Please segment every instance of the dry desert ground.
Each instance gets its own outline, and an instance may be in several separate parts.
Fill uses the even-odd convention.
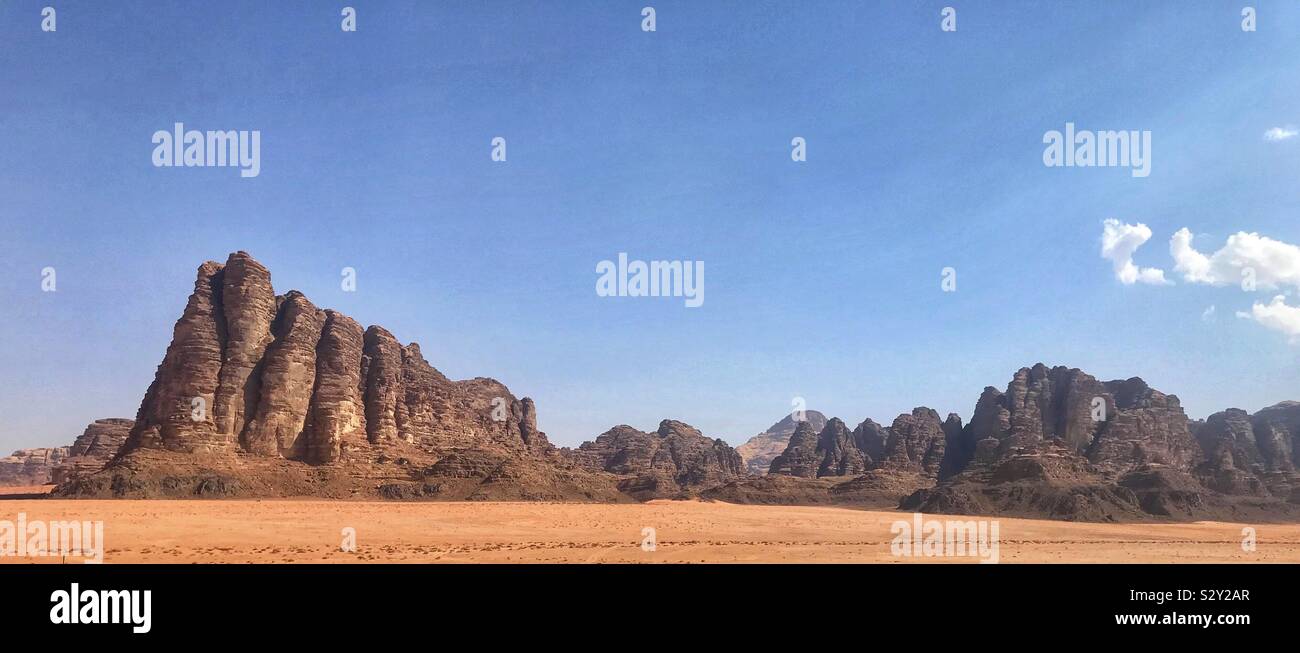
[[[902,558],[891,555],[892,523],[913,518],[909,513],[825,507],[758,506],[700,502],[658,501],[645,504],[483,503],[415,503],[302,500],[76,500],[14,499],[0,501],[0,520],[15,520],[23,512],[27,521],[103,521],[106,563],[332,563],[391,562],[510,563],[531,562],[820,563],[975,562],[977,558]],[[999,518],[1000,562],[1300,562],[1300,524],[1178,523],[1104,524]],[[1256,529],[1257,547],[1252,553],[1242,550],[1242,530],[1248,525]],[[342,551],[344,528],[356,529],[356,552]],[[653,527],[657,546],[651,551],[642,550],[643,532]],[[0,562],[61,562],[59,558],[9,558]],[[925,519],[960,519],[936,514]]]

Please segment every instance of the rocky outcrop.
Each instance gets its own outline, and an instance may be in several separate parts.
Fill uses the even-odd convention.
[[[364,391],[362,384],[362,354],[364,331],[356,321],[338,312],[326,310],[320,339],[316,347],[316,363],[314,397],[304,430],[307,434],[305,457],[309,463],[328,464],[345,458],[352,452],[361,450],[367,445]]]
[[[877,508],[892,508],[918,488],[927,487],[934,482],[925,473],[922,465],[908,462],[890,464],[886,458],[892,431],[867,418],[851,432],[839,418],[831,418],[819,432],[806,422],[797,426],[784,451],[774,459],[768,475],[738,478],[700,493],[705,498],[740,503],[795,505],[813,505],[822,504]],[[895,445],[905,452],[906,444],[918,430],[911,416],[903,416],[899,422],[901,436]]]
[[[402,392],[402,347],[388,331],[379,326],[371,326],[364,332],[362,372],[365,379],[365,413],[368,441],[372,443],[386,443],[398,440],[397,409]]]
[[[58,447],[54,448],[38,448],[17,450],[10,455],[0,459],[0,486],[36,486],[50,483],[55,467],[63,462],[69,455],[69,447]]]
[[[875,462],[883,460],[889,436],[889,430],[868,417],[854,429],[853,440],[866,459]]]
[[[303,460],[307,449],[307,434],[304,429],[315,390],[316,352],[324,326],[325,314],[298,292],[292,291],[279,302],[280,308],[273,330],[274,340],[267,348],[261,364],[260,396],[241,438],[245,450],[249,453]]]
[[[1295,464],[1296,453],[1300,447],[1300,402],[1283,402],[1261,410],[1253,416],[1242,410],[1233,408],[1212,415],[1194,428],[1195,436],[1205,454],[1205,462],[1196,468],[1196,475],[1204,485],[1217,491],[1229,494],[1273,496],[1300,503],[1300,475]]]
[[[745,461],[748,472],[752,474],[767,474],[771,466],[772,460],[784,452],[797,426],[802,422],[809,422],[818,434],[825,427],[826,417],[818,411],[807,410],[800,413],[791,413],[761,433],[754,436],[736,449]]]
[[[217,324],[225,334],[218,384],[212,408],[218,433],[227,441],[236,442],[241,436],[260,395],[261,374],[256,373],[267,348],[273,341],[272,325],[277,313],[278,301],[271,285],[269,271],[243,251],[229,256],[222,272],[220,295],[221,312]]]
[[[1176,396],[1165,394],[1151,388],[1139,377],[1121,381],[1110,381],[1105,384],[1106,392],[1102,397],[1109,409],[1104,415],[1086,452],[1088,459],[1108,473],[1122,474],[1147,465],[1166,465],[1180,472],[1188,472],[1204,459],[1201,449],[1190,433],[1189,421]]]
[[[674,420],[663,420],[656,432],[646,433],[625,425],[615,426],[592,441],[585,442],[576,450],[563,450],[563,455],[580,467],[596,472],[605,472],[619,476],[619,490],[639,499],[662,498],[681,498],[695,495],[701,489],[721,485],[745,474],[743,461],[740,455],[722,440],[706,438],[696,428]]]
[[[831,418],[819,433],[806,424],[799,425],[783,453],[773,460],[769,476],[814,480],[819,482],[737,480],[705,496],[727,500],[783,504],[785,498],[762,496],[768,491],[789,491],[805,502],[873,506],[885,503],[892,506],[918,489],[931,486],[942,464],[948,431],[960,428],[960,418],[951,415],[948,422],[940,422],[936,411],[919,407],[911,413],[899,416],[888,429],[867,418],[851,432],[839,418]]]
[[[1005,393],[987,387],[978,401],[971,422],[958,433],[951,419],[945,426],[948,445],[937,486],[919,489],[900,504],[904,509],[971,514],[1001,514],[1085,520],[1120,520],[1164,517],[1182,519],[1208,518],[1241,519],[1293,514],[1290,484],[1277,475],[1283,495],[1270,497],[1257,460],[1264,459],[1255,422],[1239,410],[1217,414],[1202,424],[1190,424],[1176,396],[1161,393],[1137,378],[1102,383],[1079,370],[1039,365],[1017,371]],[[1265,430],[1287,419],[1265,418]],[[1285,409],[1270,414],[1283,416]]]
[[[822,457],[818,450],[820,434],[811,423],[806,421],[798,424],[783,453],[773,459],[768,473],[808,478],[816,478]]]
[[[917,407],[909,414],[900,415],[890,427],[888,439],[880,467],[902,471],[917,472],[929,477],[937,478],[946,447],[945,433],[938,413],[931,408]]]
[[[68,457],[53,468],[50,482],[58,484],[64,483],[76,478],[97,472],[105,467],[121,449],[134,425],[134,420],[119,418],[99,419],[90,424],[69,448]]]
[[[1287,401],[1263,409],[1252,416],[1251,422],[1262,463],[1266,471],[1293,472],[1297,469],[1297,460],[1300,460],[1300,402]]]
[[[125,453],[147,448],[214,455],[241,453],[327,465],[369,448],[404,443],[429,447],[492,443],[525,453],[544,454],[552,449],[536,425],[535,406],[527,399],[521,401],[492,379],[452,382],[427,363],[418,344],[403,345],[384,328],[375,325],[364,330],[352,319],[335,311],[321,310],[297,290],[276,297],[267,270],[244,252],[236,252],[223,265],[211,261],[201,266],[194,290],[126,444]]]
[[[1201,458],[1200,450],[1190,433],[1188,420],[1176,396],[1160,393],[1138,378],[1103,383],[1077,369],[1037,365],[1017,371],[1005,393],[986,387],[977,404],[971,421],[959,437],[953,437],[954,453],[944,472],[955,473],[963,469],[982,439],[996,439],[1003,455],[1047,441],[1056,441],[1084,456],[1113,477],[1147,464],[1164,464],[1188,472]]]
[[[840,418],[831,418],[819,432],[813,429],[811,423],[799,424],[784,450],[772,463],[769,473],[806,478],[853,476],[860,475],[873,468],[883,456],[889,431],[868,418],[851,432]]]
[[[1094,378],[1078,370],[1061,367],[1051,368],[1038,364],[1016,372],[1004,393],[987,386],[977,403],[965,439],[972,443],[987,438],[1002,440],[1011,439],[1018,443],[1030,443],[1059,438],[1081,452],[1089,448],[1104,419],[1093,420],[1094,406],[1099,412],[1113,409],[1114,403],[1105,386]]]
[[[174,327],[172,341],[138,412],[135,425],[124,448],[128,451],[143,448],[163,449],[184,453],[233,452],[238,445],[237,437],[219,433],[212,412],[220,376],[227,326],[222,309],[224,278],[224,265],[210,261],[199,267],[194,289],[182,316]]]
[[[872,458],[864,451],[865,446],[857,441],[854,435],[839,418],[831,418],[818,436],[817,451],[821,452],[821,460],[816,473],[817,477],[834,476],[855,476],[864,473],[873,463]]]
[[[208,262],[199,267],[195,286],[133,425],[115,421],[112,428],[129,430],[107,455],[110,437],[70,467],[58,492],[70,496],[176,496],[211,493],[227,496],[277,496],[297,492],[355,495],[377,493],[380,486],[415,482],[448,488],[450,494],[425,493],[432,497],[515,496],[556,497],[572,491],[576,497],[615,501],[614,479],[566,469],[539,426],[533,401],[516,397],[503,385],[487,377],[453,382],[427,362],[417,343],[404,345],[380,326],[365,328],[339,312],[319,309],[299,291],[275,296],[267,270],[244,252],[235,252],[224,263]],[[475,467],[483,476],[456,482],[427,482],[456,459],[494,461]],[[310,471],[313,466],[338,467],[330,471]],[[533,483],[527,491],[513,483]],[[111,458],[104,471],[92,471]]]
[[[950,477],[965,468],[974,457],[975,450],[974,443],[969,443],[963,439],[963,425],[960,416],[951,412],[941,427],[944,434],[945,448],[939,471],[939,481]]]
[[[489,377],[452,381],[430,364],[418,343],[404,344],[381,326],[363,327],[340,312],[319,309],[297,290],[276,296],[265,267],[238,251],[223,263],[205,262],[135,420],[99,420],[70,447],[21,451],[0,461],[0,483],[40,484],[57,478],[56,495],[77,497],[310,496],[341,498],[612,501],[697,497],[764,503],[823,503],[979,514],[1020,514],[1068,519],[1251,518],[1294,514],[1299,505],[1300,402],[1285,402],[1251,414],[1232,409],[1191,423],[1176,397],[1153,389],[1139,378],[1102,382],[1080,370],[1039,364],[1016,371],[1005,391],[989,387],[980,395],[970,422],[920,406],[886,427],[868,419],[850,431],[845,423],[808,410],[805,422],[786,418],[747,444],[748,462],[733,448],[681,422],[665,420],[654,433],[618,426],[574,450],[554,448],[538,427],[537,406]],[[747,473],[771,453],[766,477]]]
[[[134,425],[134,420],[123,418],[106,418],[97,420],[88,425],[81,435],[76,438],[70,448],[70,456],[76,458],[97,459],[107,463],[121,448]]]

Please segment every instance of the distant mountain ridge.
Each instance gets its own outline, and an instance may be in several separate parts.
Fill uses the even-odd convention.
[[[69,447],[48,447],[44,448],[19,449],[8,456],[0,458],[0,486],[34,486],[48,484],[55,467],[69,456]]]
[[[534,403],[487,377],[453,382],[427,362],[418,343],[402,344],[382,326],[365,327],[337,311],[319,309],[298,291],[275,294],[268,271],[244,252],[232,253],[225,262],[200,265],[194,288],[134,420],[99,420],[70,447],[0,460],[25,482],[48,474],[64,497],[311,497],[404,500],[525,500],[610,502],[692,497],[749,503],[834,504],[951,513],[1099,520],[1293,517],[1300,506],[1296,461],[1300,437],[1300,402],[1283,402],[1252,415],[1232,408],[1200,422],[1189,421],[1176,397],[1151,388],[1140,378],[1102,382],[1078,369],[1038,364],[1018,370],[1004,391],[988,386],[978,398],[970,424],[922,405],[884,425],[867,418],[854,428],[814,410],[787,416],[737,449],[673,419],[647,433],[622,424],[576,448],[555,448],[538,428]]]
[[[814,410],[806,410],[801,415],[796,412],[788,414],[764,431],[752,437],[736,449],[745,461],[746,468],[750,473],[762,475],[768,473],[772,460],[782,453],[801,421],[809,423],[813,429],[819,431],[825,426],[827,419],[822,413]]]

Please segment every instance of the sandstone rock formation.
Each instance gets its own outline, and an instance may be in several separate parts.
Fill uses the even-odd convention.
[[[305,455],[308,462],[327,464],[345,458],[350,452],[363,450],[367,443],[366,422],[362,369],[363,329],[354,319],[327,309],[316,356],[315,398],[305,424],[305,430],[318,436],[306,444]]]
[[[147,394],[124,451],[155,448],[187,452],[230,453],[236,452],[322,464],[338,460],[346,451],[399,442],[411,444],[468,444],[476,440],[524,450],[545,451],[550,446],[536,429],[531,401],[521,402],[497,382],[483,379],[453,383],[426,362],[416,344],[403,346],[384,328],[372,325],[363,332],[354,320],[334,311],[320,310],[297,290],[275,297],[266,270],[245,253],[237,251],[224,266],[209,262],[200,267],[196,286],[152,387]]]
[[[1057,440],[1112,473],[1121,473],[1146,464],[1164,464],[1187,472],[1201,459],[1201,453],[1188,428],[1189,422],[1176,397],[1154,390],[1139,378],[1102,383],[1079,369],[1038,365],[1017,371],[1004,394],[989,386],[981,395],[970,423],[957,440],[959,445],[953,468],[958,470],[965,466],[958,461],[971,455],[979,441],[989,438],[996,439],[1004,452],[1050,440]]]
[[[798,426],[782,454],[773,459],[769,475],[738,478],[700,493],[703,498],[741,503],[800,505],[830,504],[887,509],[896,507],[902,499],[919,488],[931,486],[933,479],[925,475],[921,466],[908,464],[892,465],[884,458],[891,430],[867,418],[851,432],[839,418],[831,418],[818,433],[807,422]],[[897,442],[906,442],[908,438],[902,436]]]
[[[839,418],[832,418],[818,431],[813,429],[811,423],[800,424],[790,439],[785,450],[773,460],[769,473],[808,478],[850,476],[859,475],[876,467],[883,459],[889,432],[868,418],[851,432]]]
[[[69,447],[58,447],[54,448],[38,448],[17,450],[10,455],[0,459],[0,486],[36,486],[50,483],[54,468],[65,460],[69,454]]]
[[[111,437],[95,448],[95,463],[117,456],[103,472],[86,474],[94,465],[70,468],[60,494],[83,496],[283,495],[332,493],[465,498],[476,496],[618,499],[613,479],[569,468],[537,426],[535,405],[491,378],[451,381],[427,362],[417,344],[403,345],[381,326],[365,328],[341,313],[319,309],[297,290],[276,296],[267,270],[244,252],[235,252],[223,264],[208,262],[199,267],[195,285],[163,360],[120,447],[108,455]],[[685,475],[695,483],[697,470],[687,464]],[[452,481],[437,481],[445,472]]]
[[[817,476],[822,456],[818,452],[818,444],[820,440],[820,434],[810,422],[805,421],[797,425],[784,451],[772,461],[769,473],[808,478],[813,478]]]
[[[872,465],[873,459],[865,452],[866,444],[858,441],[839,418],[831,418],[818,436],[817,451],[822,453],[816,476],[855,476],[863,473]]]
[[[939,480],[943,480],[957,473],[966,466],[973,457],[974,451],[963,441],[962,436],[964,428],[960,416],[954,413],[950,413],[942,426],[945,442],[945,449],[939,471]]]
[[[936,476],[945,451],[945,423],[939,421],[938,413],[929,408],[919,407],[910,414],[900,415],[888,429],[867,418],[851,432],[839,418],[831,418],[820,432],[815,432],[808,423],[798,425],[783,454],[774,459],[769,473],[808,478],[862,475],[869,470],[888,470]]]
[[[615,426],[592,441],[585,442],[576,450],[562,450],[578,466],[593,471],[618,475],[620,490],[638,499],[661,498],[681,498],[691,496],[701,489],[719,485],[746,474],[741,456],[721,439],[711,439],[704,436],[695,428],[675,420],[663,420],[655,433],[646,433],[625,425]]]
[[[920,406],[885,427],[867,418],[851,431],[843,421],[809,410],[801,423],[788,417],[744,445],[751,458],[681,422],[664,420],[652,434],[620,425],[575,449],[556,449],[538,428],[536,406],[489,377],[452,382],[429,363],[418,344],[404,344],[381,326],[363,327],[342,313],[320,309],[297,291],[275,295],[268,271],[245,253],[235,252],[223,263],[205,262],[135,420],[97,420],[70,447],[21,451],[0,461],[0,483],[38,484],[56,480],[58,495],[100,497],[295,496],[383,498],[397,500],[554,500],[615,501],[696,497],[754,503],[822,503],[975,514],[1018,514],[1068,519],[1269,518],[1300,513],[1300,402],[1283,402],[1252,415],[1232,408],[1200,422],[1189,422],[1177,397],[1153,389],[1139,378],[1102,382],[1080,370],[1039,364],[1016,371],[1005,391],[985,387],[969,423]],[[770,454],[765,476],[755,473]]]
[[[874,462],[883,461],[889,437],[889,430],[868,417],[853,430],[853,441],[867,460]]]
[[[1195,436],[1207,458],[1196,470],[1196,476],[1208,487],[1227,494],[1274,496],[1300,503],[1300,479],[1295,462],[1300,446],[1300,402],[1288,401],[1263,409],[1253,416],[1242,410],[1233,408],[1214,414],[1194,428]]]
[[[222,334],[229,330],[222,309],[224,285],[224,265],[209,261],[200,266],[194,288],[183,314],[174,327],[172,341],[145,396],[124,449],[157,448],[185,453],[208,452],[233,452],[238,440],[229,433],[221,434],[213,417],[213,410],[221,372],[224,341]],[[231,255],[232,261],[240,255]]]
[[[881,467],[892,469],[917,472],[937,478],[946,447],[946,442],[943,424],[937,412],[930,408],[918,407],[909,414],[900,415],[891,426]]]
[[[826,418],[821,412],[807,409],[800,414],[791,413],[761,433],[754,436],[736,449],[745,461],[748,472],[752,474],[767,474],[774,458],[783,453],[798,424],[803,421],[811,422],[813,430],[820,432],[825,426]]]
[[[315,395],[316,351],[324,326],[325,314],[298,292],[292,291],[277,303],[281,306],[273,328],[274,339],[264,352],[258,398],[241,435],[241,445],[248,453],[304,460],[309,440],[316,446],[330,435],[304,431],[310,405]]]
[[[219,326],[225,331],[218,385],[212,408],[216,421],[216,430],[230,442],[236,442],[242,434],[260,395],[261,375],[255,372],[273,338],[272,323],[277,315],[278,301],[272,288],[269,271],[243,252],[230,255],[222,273],[222,284],[220,290],[221,320]]]
[[[977,403],[971,422],[958,433],[948,425],[948,447],[937,487],[920,489],[900,504],[904,509],[971,514],[1009,514],[1067,519],[1108,520],[1161,517],[1184,518],[1240,518],[1289,513],[1294,508],[1281,502],[1259,500],[1264,483],[1237,468],[1238,461],[1249,466],[1257,451],[1250,444],[1259,441],[1244,414],[1233,412],[1216,415],[1202,425],[1191,425],[1175,396],[1155,391],[1139,378],[1102,382],[1076,369],[1039,365],[1017,371],[1005,393],[987,387]],[[1278,484],[1289,494],[1289,484]]]
[[[69,456],[55,466],[52,472],[50,482],[59,484],[100,471],[113,459],[126,440],[134,424],[133,420],[121,418],[99,419],[90,424],[69,448]]]
[[[1039,364],[1016,371],[1005,392],[986,387],[967,426],[955,413],[941,421],[938,412],[923,406],[898,417],[887,429],[867,420],[851,433],[834,417],[819,433],[805,426],[796,430],[783,453],[772,461],[770,480],[738,479],[703,493],[707,498],[758,503],[786,503],[790,496],[803,503],[847,503],[868,506],[895,495],[904,509],[969,514],[1001,514],[1087,520],[1233,518],[1268,518],[1300,512],[1294,461],[1296,433],[1300,431],[1300,402],[1283,403],[1251,416],[1241,411],[1225,411],[1200,424],[1188,421],[1177,398],[1151,388],[1139,378],[1102,382],[1079,370]]]

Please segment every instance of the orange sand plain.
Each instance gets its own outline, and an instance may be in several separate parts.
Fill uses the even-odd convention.
[[[890,554],[891,523],[912,518],[908,513],[824,507],[747,506],[720,503],[659,501],[646,504],[614,505],[535,503],[415,503],[296,500],[83,500],[13,499],[0,501],[0,519],[14,521],[22,511],[28,520],[103,520],[107,563],[141,563],[570,562],[711,562],[893,562],[932,561],[974,562],[974,558],[897,558]],[[1243,524],[1204,522],[1180,524],[1098,524],[1000,518],[1000,562],[1300,562],[1300,524],[1256,524],[1257,550],[1249,553],[1241,547]],[[345,526],[356,530],[356,553],[340,551]],[[642,529],[654,527],[658,546],[652,552],[642,550]],[[0,558],[0,562],[58,562],[57,558]],[[943,521],[953,516],[926,516]]]

